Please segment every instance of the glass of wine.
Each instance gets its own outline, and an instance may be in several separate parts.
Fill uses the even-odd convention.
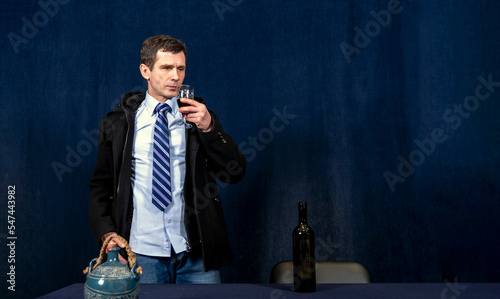
[[[179,100],[182,98],[194,99],[194,88],[191,86],[186,84],[182,84],[179,89],[177,97],[177,101],[179,108],[186,106],[188,106],[188,104],[183,103]],[[187,114],[183,114],[182,120],[185,125],[187,129],[191,128],[192,126],[186,119]]]

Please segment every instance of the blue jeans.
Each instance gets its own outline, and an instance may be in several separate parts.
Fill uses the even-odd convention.
[[[216,284],[221,282],[219,270],[212,270],[205,272],[202,258],[195,258],[188,252],[182,252],[177,254],[172,251],[171,257],[155,257],[136,254],[138,265],[143,267],[143,273],[140,279],[140,283],[161,284]]]

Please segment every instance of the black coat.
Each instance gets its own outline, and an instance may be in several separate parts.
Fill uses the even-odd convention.
[[[186,131],[186,173],[184,187],[185,213],[185,225],[189,246],[202,254],[206,271],[232,263],[226,227],[221,203],[216,183],[216,178],[225,183],[236,183],[242,179],[246,171],[246,159],[231,137],[225,133],[216,115],[211,112],[213,126],[212,131],[205,133],[200,131],[194,126]],[[145,92],[132,92],[124,95],[118,107],[109,112],[101,121],[100,126],[97,160],[90,186],[89,217],[92,232],[98,244],[102,244],[101,237],[108,232],[116,232],[128,241],[130,234],[133,211],[133,204],[131,184],[131,159],[134,134],[135,113],[140,104],[145,98]],[[204,103],[202,98],[194,98],[198,101]]]

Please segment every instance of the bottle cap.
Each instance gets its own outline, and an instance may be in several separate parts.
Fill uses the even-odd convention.
[[[117,247],[117,243],[114,241],[110,241],[107,246],[106,250],[108,251],[112,249],[113,248]]]

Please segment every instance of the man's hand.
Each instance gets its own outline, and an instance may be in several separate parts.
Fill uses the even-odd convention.
[[[124,248],[126,247],[125,243],[124,243],[120,240],[116,238],[112,238],[111,241],[114,241],[120,248]],[[107,233],[101,237],[101,240],[104,242],[109,236],[118,235],[116,232],[109,232]],[[127,260],[120,255],[122,254],[119,254],[119,260],[124,263],[127,263]]]
[[[205,105],[194,100],[185,98],[181,98],[180,101],[190,106],[179,107],[179,112],[183,114],[187,114],[186,119],[190,122],[196,124],[197,128],[205,132],[209,132],[212,128],[212,118]]]

